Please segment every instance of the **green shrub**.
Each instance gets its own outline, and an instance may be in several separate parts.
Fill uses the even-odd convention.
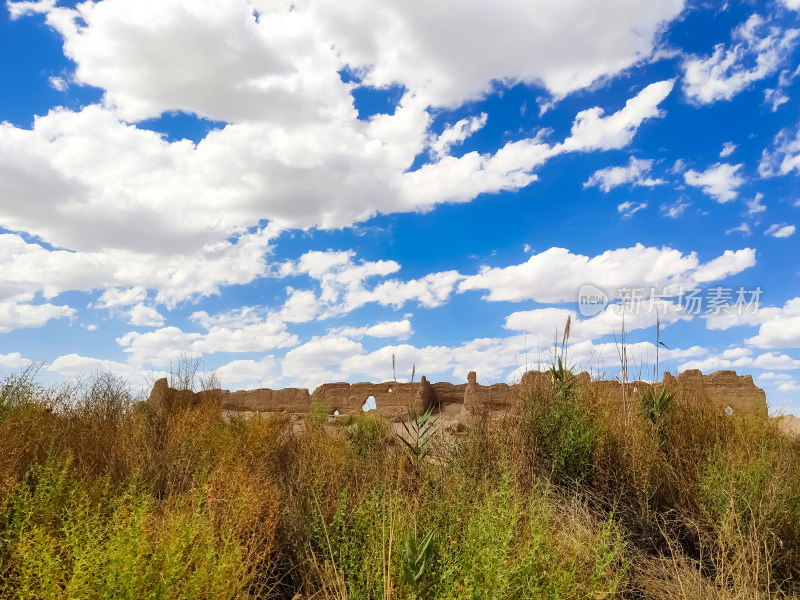
[[[328,418],[331,413],[330,406],[325,403],[319,403],[315,402],[310,405],[308,419],[309,424],[317,426],[327,423]]]
[[[551,397],[546,401],[527,406],[524,426],[527,439],[534,446],[536,458],[561,481],[578,485],[592,473],[594,452],[601,438],[601,429],[585,400],[583,394],[563,394],[558,397]]]
[[[478,487],[461,488],[464,504],[454,520],[441,515],[430,526],[439,541],[432,562],[431,578],[436,582],[429,593],[431,598],[516,599],[613,597],[621,587],[627,575],[626,547],[621,529],[610,517],[604,521],[596,519],[579,503],[555,496],[547,485],[540,484],[523,494],[514,486],[512,471],[506,467],[500,481],[487,481]],[[452,505],[443,503],[438,510],[447,511]]]
[[[123,496],[111,497],[102,481],[93,490],[78,482],[70,472],[70,462],[52,458],[31,471],[25,482],[6,500],[7,508],[2,512],[3,559],[0,565],[0,597],[53,599],[188,598],[234,598],[246,582],[241,566],[242,548],[227,532],[214,530],[212,512],[201,498],[177,498],[166,513],[159,514],[151,497],[132,486]]]
[[[353,599],[362,599],[383,597],[388,556],[392,554],[387,544],[390,537],[389,528],[400,523],[384,519],[387,502],[386,490],[375,487],[364,497],[358,499],[351,496],[351,491],[345,488],[341,492],[332,517],[328,521],[320,510],[311,516],[310,561],[318,566],[317,571],[323,575],[316,585],[324,588],[333,589],[339,598],[346,589],[346,597]],[[392,561],[391,569],[399,580],[399,561]],[[391,535],[399,534],[399,529]]]
[[[373,452],[385,446],[391,439],[391,430],[389,424],[379,415],[374,410],[366,413],[353,415],[345,429],[345,435],[351,447],[358,456],[363,458],[368,456]]]
[[[703,507],[713,519],[720,521],[733,514],[742,524],[751,524],[762,506],[762,500],[766,497],[767,489],[771,482],[774,456],[766,447],[753,456],[743,456],[720,448],[709,460],[703,469],[700,484],[700,497]]]

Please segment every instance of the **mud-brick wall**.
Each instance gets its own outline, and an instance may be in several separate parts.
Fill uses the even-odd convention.
[[[369,397],[374,398],[377,410],[392,417],[404,416],[410,408],[422,412],[430,407],[440,408],[451,414],[468,415],[486,411],[495,412],[511,410],[518,404],[521,393],[537,388],[550,388],[550,373],[531,371],[524,374],[520,385],[497,384],[486,386],[478,384],[476,372],[469,372],[466,385],[443,382],[430,384],[424,376],[419,382],[409,383],[388,382],[351,384],[344,382],[323,384],[310,393],[307,389],[291,388],[277,390],[263,389],[231,392],[227,390],[214,390],[196,393],[170,389],[166,379],[159,379],[154,386],[148,401],[159,406],[190,405],[206,401],[220,401],[225,410],[246,411],[306,413],[314,403],[327,405],[332,412],[337,411],[342,414],[360,411]],[[694,394],[699,398],[735,413],[744,412],[767,416],[766,393],[755,385],[751,376],[739,376],[733,371],[719,371],[706,376],[697,370],[688,370],[676,377],[665,372],[664,382],[668,387]],[[613,402],[621,398],[621,384],[613,381],[590,382],[589,374],[582,373],[576,376],[578,386],[593,386],[599,394]],[[637,394],[649,384],[631,381],[628,385],[628,394]]]

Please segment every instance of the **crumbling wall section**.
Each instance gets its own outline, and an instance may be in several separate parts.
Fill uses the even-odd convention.
[[[245,390],[241,391],[213,390],[197,393],[170,388],[166,379],[156,381],[147,402],[160,410],[171,410],[204,402],[220,402],[224,410],[233,411],[306,413],[314,403],[327,405],[332,413],[346,414],[361,411],[369,397],[374,398],[377,410],[393,419],[402,418],[411,410],[422,412],[430,408],[451,414],[465,416],[483,412],[502,412],[514,409],[524,395],[537,390],[546,392],[551,384],[549,372],[530,371],[524,374],[519,385],[495,384],[486,387],[477,383],[477,374],[473,371],[468,374],[466,384],[456,384],[445,382],[431,383],[423,376],[419,382],[405,383],[392,382],[351,384],[344,382],[322,384],[311,393],[306,389],[297,388]],[[707,376],[696,370],[688,370],[675,377],[665,372],[664,384],[674,389],[684,389],[730,413],[746,413],[767,416],[766,392],[756,387],[750,375],[739,376],[733,371],[718,371]],[[590,386],[607,401],[618,402],[622,400],[622,386],[618,381],[591,381],[588,373],[580,373],[575,380],[577,386]],[[649,384],[642,382],[629,382],[626,388],[626,396],[635,399]]]

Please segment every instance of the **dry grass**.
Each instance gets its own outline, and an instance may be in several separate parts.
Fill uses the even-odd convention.
[[[201,406],[164,410],[136,401],[123,381],[104,373],[58,389],[42,389],[29,374],[5,380],[0,391],[0,597],[27,598],[416,598],[783,598],[800,593],[800,444],[777,430],[769,420],[721,416],[694,387],[670,390],[676,398],[655,422],[639,409],[640,395],[627,394],[628,413],[607,385],[573,384],[565,371],[553,385],[541,380],[522,394],[517,410],[501,418],[478,414],[463,433],[438,433],[431,454],[416,465],[387,422],[374,414],[357,415],[329,425],[310,419],[298,426],[282,418],[228,418],[212,398]],[[402,578],[407,542],[430,534],[434,540],[430,563],[413,587]]]

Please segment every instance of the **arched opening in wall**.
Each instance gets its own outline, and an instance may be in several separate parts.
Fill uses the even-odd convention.
[[[728,416],[732,416],[734,412],[733,408],[729,405],[725,407],[725,414]]]
[[[376,410],[377,406],[376,405],[376,401],[374,397],[370,395],[366,400],[366,401],[362,407],[362,412],[367,412],[371,410]]]

